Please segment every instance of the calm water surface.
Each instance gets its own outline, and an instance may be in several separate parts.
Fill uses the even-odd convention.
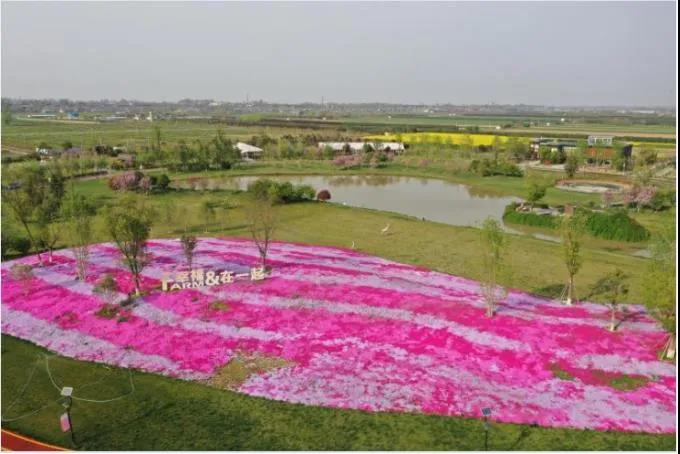
[[[310,184],[315,190],[328,189],[332,197],[331,202],[356,207],[360,207],[395,212],[427,220],[462,226],[478,226],[489,216],[501,221],[505,206],[514,201],[520,201],[517,197],[483,195],[471,193],[470,188],[464,185],[433,179],[410,177],[350,175],[346,176],[285,176],[267,177],[277,181],[288,181],[294,184]],[[257,176],[232,177],[219,180],[219,187],[246,190],[249,183],[263,177]]]
[[[251,176],[212,178],[206,182],[207,189],[235,189],[246,190],[250,183],[261,178],[267,178],[278,181],[288,181],[294,184],[309,184],[317,191],[324,189],[330,190],[332,198],[330,202],[352,206],[394,212],[422,219],[454,225],[480,227],[481,223],[489,216],[502,222],[502,215],[505,207],[513,201],[520,202],[520,198],[508,196],[498,196],[476,192],[468,186],[435,179],[399,176],[381,176],[358,175],[330,176]],[[504,230],[510,233],[531,236],[538,239],[560,243],[560,238],[556,235],[518,230],[503,225]],[[646,248],[631,254],[642,257],[648,257],[649,252]]]

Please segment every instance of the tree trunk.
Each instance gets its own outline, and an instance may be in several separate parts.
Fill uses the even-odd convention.
[[[611,311],[610,328],[609,328],[612,332],[616,331],[616,310],[614,306],[613,308],[612,306]]]
[[[570,275],[569,280],[567,298],[566,304],[571,306],[573,299],[574,279],[574,275]]]
[[[140,296],[140,282],[139,275],[138,273],[134,273],[135,292],[136,297],[137,296]]]

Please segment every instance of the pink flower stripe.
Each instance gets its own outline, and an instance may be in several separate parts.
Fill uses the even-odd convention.
[[[283,401],[371,411],[404,411],[479,418],[482,407],[491,407],[496,421],[572,428],[670,433],[675,432],[676,367],[656,357],[669,335],[639,306],[627,306],[628,316],[617,333],[607,331],[609,313],[605,306],[584,302],[570,307],[512,288],[493,319],[485,318],[483,300],[476,282],[343,249],[278,242],[272,245],[268,262],[275,268],[264,282],[238,281],[231,284],[169,292],[158,289],[162,274],[187,269],[178,240],[149,241],[149,263],[142,274],[143,297],[120,313],[125,317],[104,318],[99,312],[106,301],[92,289],[101,274],[110,272],[120,287],[119,300],[134,289],[133,280],[113,243],[92,246],[87,281],[76,281],[74,257],[69,250],[55,252],[52,262],[40,265],[34,256],[2,264],[2,332],[40,344],[64,356],[140,369],[189,380],[207,380],[236,353],[273,355],[287,359],[291,365],[248,377],[240,392]],[[258,264],[258,250],[247,239],[200,238],[193,266],[217,271],[229,270],[241,273]],[[27,282],[16,282],[9,271],[15,262],[33,265],[33,278]],[[615,384],[634,383],[626,388]]]

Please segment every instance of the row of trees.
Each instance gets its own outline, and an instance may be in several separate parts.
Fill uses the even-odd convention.
[[[668,222],[654,235],[651,245],[652,256],[644,273],[643,296],[646,304],[668,330],[675,332],[676,304],[676,288],[675,281],[676,249],[675,230],[673,222]],[[483,269],[481,281],[481,292],[487,307],[487,316],[492,317],[495,313],[499,303],[508,294],[499,282],[508,270],[504,263],[508,242],[498,221],[490,218],[483,223],[481,231],[481,248]],[[577,214],[563,217],[561,228],[562,253],[567,275],[567,284],[561,297],[568,306],[575,302],[575,278],[584,263],[581,251],[582,238],[585,231],[585,218]],[[629,292],[629,275],[617,269],[602,276],[592,287],[587,297],[603,300],[609,305],[611,317],[609,329],[614,332],[625,318],[621,316],[619,306],[623,299]]]
[[[52,252],[58,240],[65,240],[70,244],[76,263],[76,273],[79,279],[85,280],[87,276],[89,249],[95,235],[94,222],[97,215],[102,215],[105,234],[114,241],[121,254],[125,265],[132,274],[136,296],[141,292],[141,272],[148,263],[146,245],[154,221],[157,217],[156,210],[148,203],[148,198],[132,192],[124,195],[113,204],[99,211],[91,199],[75,191],[73,186],[67,191],[64,177],[59,166],[52,164],[46,167],[40,166],[22,167],[22,172],[11,176],[12,186],[3,187],[2,201],[25,231],[30,243],[25,252],[31,249],[37,250],[40,264],[44,263],[43,251],[48,251],[48,262],[52,262]],[[266,266],[266,257],[278,219],[275,204],[280,191],[265,191],[254,198],[246,207],[247,225],[260,252],[262,265]],[[204,211],[215,212],[212,199]],[[315,196],[312,188],[305,196],[311,199]],[[23,276],[28,273],[18,271]]]

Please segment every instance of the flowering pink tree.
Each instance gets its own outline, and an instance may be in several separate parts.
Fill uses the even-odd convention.
[[[141,180],[145,178],[142,172],[137,171],[135,172],[127,172],[112,176],[109,180],[108,184],[111,189],[115,191],[131,191],[139,189]]]
[[[637,207],[637,211],[639,211],[641,207],[649,204],[657,193],[657,188],[653,186],[644,186],[639,189],[635,197],[635,202]]]

